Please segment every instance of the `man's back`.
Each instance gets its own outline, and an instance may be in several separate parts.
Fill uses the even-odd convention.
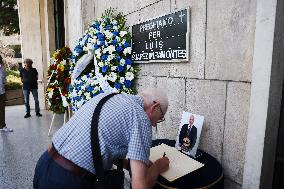
[[[117,94],[106,102],[101,111],[98,130],[102,156],[105,169],[109,169],[112,165],[112,161],[119,158],[127,158],[140,160],[148,164],[149,150],[151,146],[151,126],[150,121],[145,112],[142,98],[138,96],[123,94]],[[90,139],[90,128],[92,116],[96,105],[105,94],[101,94],[92,99],[79,109],[69,122],[62,127],[55,135],[52,141],[53,141],[55,147],[61,155],[89,171],[94,173],[91,150]]]

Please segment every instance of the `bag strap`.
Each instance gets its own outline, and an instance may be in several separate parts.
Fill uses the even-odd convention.
[[[117,93],[112,93],[102,98],[97,105],[95,109],[92,117],[91,128],[91,145],[93,160],[94,165],[96,173],[97,181],[98,181],[100,186],[103,186],[105,178],[102,160],[100,147],[99,143],[98,128],[98,124],[100,112],[102,107],[106,101],[115,95],[119,94]]]

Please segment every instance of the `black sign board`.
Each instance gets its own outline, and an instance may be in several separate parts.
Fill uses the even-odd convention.
[[[152,61],[157,62],[188,61],[189,47],[189,9],[185,9],[164,16],[158,17],[136,25],[132,25],[132,59],[136,62],[147,62]]]

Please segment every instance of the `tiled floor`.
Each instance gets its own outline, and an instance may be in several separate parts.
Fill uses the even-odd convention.
[[[0,132],[0,189],[28,189],[32,188],[32,182],[34,171],[35,166],[37,161],[39,157],[47,148],[48,144],[50,144],[51,138],[47,136],[48,130],[52,117],[52,113],[47,111],[42,111],[43,117],[36,117],[34,112],[32,112],[32,117],[26,119],[24,118],[25,110],[24,106],[11,106],[6,108],[6,122],[8,127],[14,129],[14,132],[10,133],[6,133]],[[63,121],[63,116],[55,116],[54,126],[53,126],[52,134],[62,125]],[[129,188],[129,183],[126,179],[126,184],[125,188]]]

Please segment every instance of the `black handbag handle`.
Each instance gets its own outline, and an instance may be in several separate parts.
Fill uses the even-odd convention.
[[[106,101],[115,95],[119,94],[117,93],[112,93],[102,98],[97,105],[95,109],[92,117],[91,128],[91,146],[93,159],[93,163],[94,163],[97,180],[100,187],[101,188],[103,188],[104,184],[105,178],[102,160],[100,147],[99,143],[98,128],[98,124],[100,112],[102,107]]]

